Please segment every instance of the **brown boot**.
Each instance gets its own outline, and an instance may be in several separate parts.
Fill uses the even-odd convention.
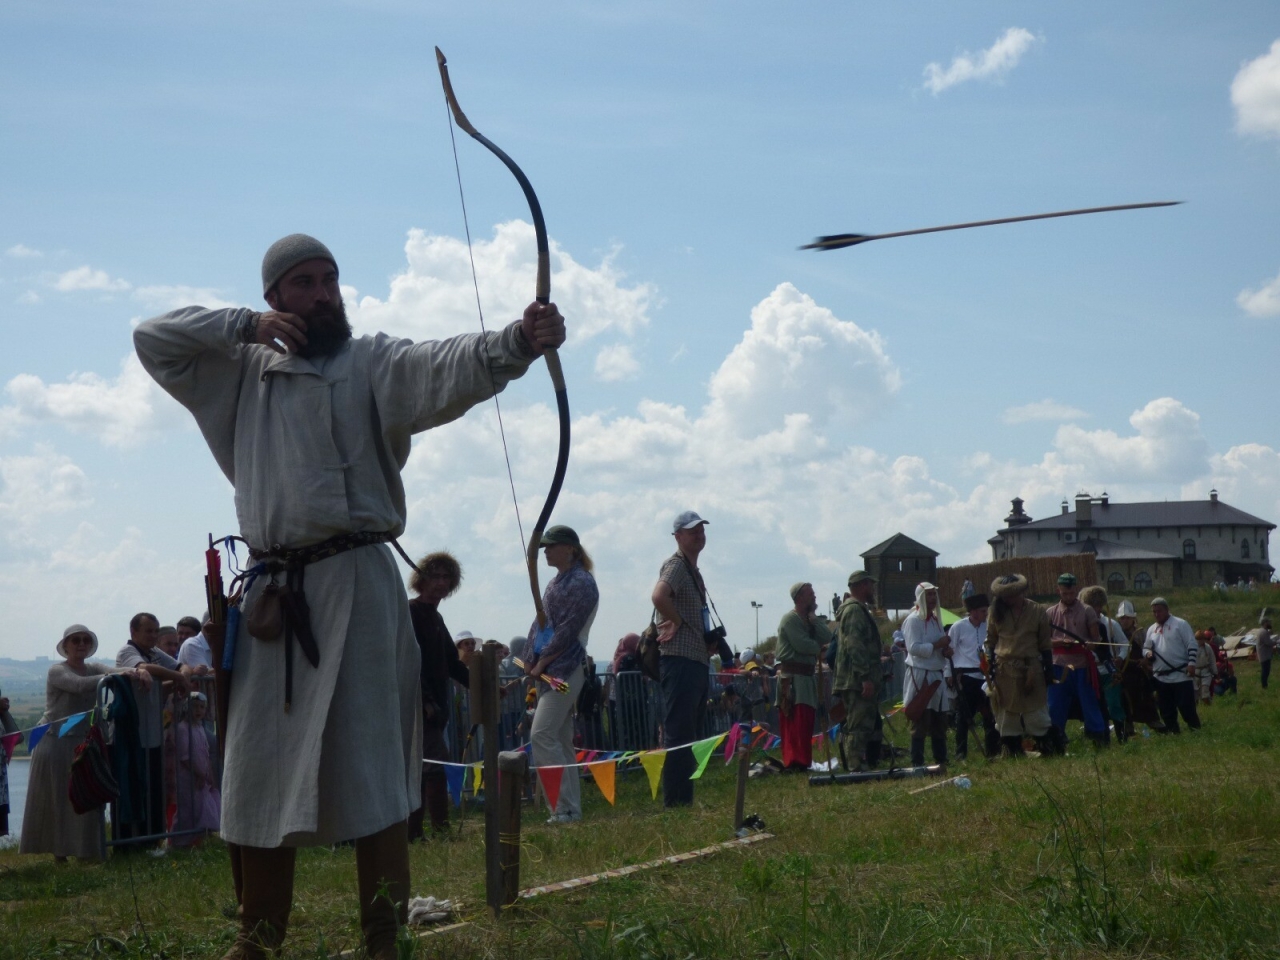
[[[294,848],[264,848],[231,845],[233,879],[238,901],[239,930],[231,949],[224,955],[223,960],[261,960],[278,955],[286,933],[292,898],[296,852]]]
[[[396,939],[399,928],[407,924],[407,906],[410,888],[407,828],[405,822],[399,822],[377,833],[355,840],[361,926],[368,956],[374,960],[396,960]]]

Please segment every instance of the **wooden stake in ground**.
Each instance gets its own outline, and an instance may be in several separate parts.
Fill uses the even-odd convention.
[[[748,731],[741,731],[737,744],[736,750],[738,762],[734,822],[734,828],[735,834],[742,828],[744,817],[745,795],[748,778],[750,757],[750,736]]]
[[[502,906],[510,906],[515,903],[519,896],[522,790],[528,770],[528,757],[524,751],[503,751],[498,757],[499,781],[498,801],[501,825],[500,842],[500,856],[502,876]]]
[[[503,902],[503,873],[500,842],[501,826],[499,804],[500,780],[499,771],[499,736],[498,654],[500,645],[494,641],[486,641],[471,665],[470,703],[473,723],[478,722],[483,729],[483,765],[485,829],[486,902],[494,918],[500,915]]]

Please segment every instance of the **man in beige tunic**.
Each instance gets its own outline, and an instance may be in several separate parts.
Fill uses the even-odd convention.
[[[1022,575],[1012,574],[995,579],[990,587],[995,599],[990,609],[985,649],[990,671],[988,690],[1006,756],[1023,756],[1023,735],[1035,738],[1045,752],[1055,752],[1047,696],[1047,684],[1052,682],[1052,628],[1044,607],[1026,597],[1028,582]]]
[[[554,305],[530,304],[521,319],[500,331],[417,343],[380,334],[352,339],[342,302],[335,257],[318,240],[296,233],[273,244],[262,261],[263,290],[271,312],[189,307],[141,323],[133,339],[142,364],[158,384],[192,412],[221,470],[233,484],[241,534],[261,559],[290,567],[287,577],[302,576],[311,634],[268,641],[251,637],[246,626],[269,578],[263,575],[248,592],[235,648],[223,787],[222,835],[230,844],[241,928],[228,958],[260,958],[280,949],[291,906],[295,848],[355,839],[362,930],[370,957],[394,957],[397,925],[404,923],[409,881],[406,818],[420,803],[419,659],[404,588],[388,540],[404,531],[407,510],[400,472],[408,459],[412,435],[455,419],[523,374],[542,349],[565,341],[563,320]]]

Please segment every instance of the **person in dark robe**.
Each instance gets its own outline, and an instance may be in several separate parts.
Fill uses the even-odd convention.
[[[426,762],[422,774],[422,806],[408,816],[408,830],[410,842],[424,838],[424,820],[429,819],[432,834],[446,834],[449,828],[448,791],[445,770],[441,763],[451,760],[445,738],[445,730],[450,717],[450,679],[455,680],[464,687],[469,686],[469,669],[462,662],[456,646],[438,609],[439,602],[457,592],[462,580],[461,564],[448,552],[436,552],[422,558],[410,580],[410,588],[416,595],[409,605],[414,632],[421,653],[422,737],[423,758]]]

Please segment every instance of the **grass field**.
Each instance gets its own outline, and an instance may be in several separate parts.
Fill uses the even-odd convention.
[[[747,805],[777,837],[755,846],[531,901],[494,922],[483,917],[482,817],[471,812],[454,839],[413,848],[414,893],[462,898],[469,927],[416,941],[420,957],[730,958],[759,957],[1065,957],[1274,958],[1280,954],[1280,836],[1276,762],[1280,737],[1280,684],[1260,692],[1257,664],[1237,661],[1241,690],[1203,710],[1204,730],[1179,737],[1143,737],[1098,753],[1077,735],[1067,758],[960,764],[973,783],[969,791],[947,786],[910,796],[921,781],[810,788],[802,777],[776,777],[750,783]],[[0,959],[48,957],[219,957],[230,943],[232,900],[225,850],[216,842],[193,852],[172,852],[162,860],[136,855],[89,867],[0,852]],[[584,784],[585,821],[552,829],[527,807],[522,886],[546,883],[696,848],[731,837],[732,771],[713,759],[691,810],[669,813],[651,799],[642,771],[619,779],[616,808]],[[320,957],[357,945],[353,851],[301,853],[287,956]],[[1224,632],[1257,619],[1258,596],[1223,601],[1174,597],[1174,612]]]

